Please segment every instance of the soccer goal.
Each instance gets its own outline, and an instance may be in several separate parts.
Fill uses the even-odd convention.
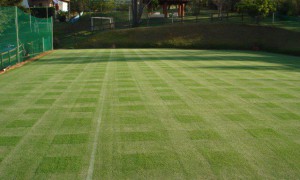
[[[98,30],[113,29],[115,26],[114,21],[112,17],[91,17],[91,31]]]

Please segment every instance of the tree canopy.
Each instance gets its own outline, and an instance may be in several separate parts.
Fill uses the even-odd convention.
[[[246,11],[251,17],[265,17],[271,13],[276,11],[276,5],[274,1],[272,0],[243,0],[239,3],[238,4],[238,9],[242,11]]]
[[[21,4],[22,0],[0,0],[0,6],[19,6]]]

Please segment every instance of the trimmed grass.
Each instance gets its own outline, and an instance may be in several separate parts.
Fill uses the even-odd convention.
[[[91,49],[89,50],[58,50],[47,56],[1,75],[0,82],[0,118],[0,179],[85,179],[89,176],[95,179],[298,179],[300,175],[300,87],[300,57],[258,52],[234,51],[139,49]]]

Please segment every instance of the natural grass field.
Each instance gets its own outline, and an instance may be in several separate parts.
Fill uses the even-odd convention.
[[[169,179],[300,179],[300,57],[257,52],[192,50],[136,49],[103,49],[101,50],[59,50],[34,62],[0,75],[0,179]]]

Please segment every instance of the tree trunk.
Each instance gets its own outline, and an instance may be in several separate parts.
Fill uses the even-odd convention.
[[[222,12],[222,8],[223,4],[221,2],[220,5],[218,7],[219,11],[219,15],[218,15],[221,20],[222,20],[223,16]]]
[[[133,20],[132,25],[133,27],[137,27],[139,23],[138,20],[139,22],[138,17],[138,13],[137,0],[132,0],[132,22]]]
[[[132,15],[133,23],[133,27],[137,27],[141,23],[141,19],[143,14],[144,8],[148,6],[151,2],[151,0],[148,0],[150,1],[146,4],[147,5],[143,4],[143,0],[132,0]]]
[[[141,18],[143,13],[144,6],[141,0],[139,3],[137,18],[138,23],[140,23],[141,22]]]

